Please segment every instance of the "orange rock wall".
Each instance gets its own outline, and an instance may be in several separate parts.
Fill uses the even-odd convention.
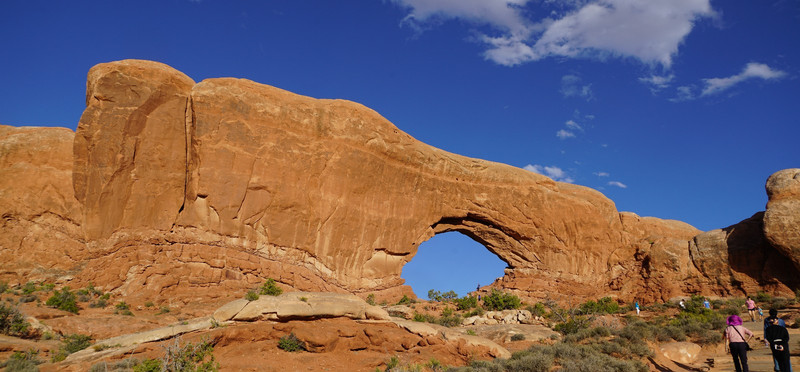
[[[559,296],[570,301],[611,294],[624,300],[656,301],[702,290],[723,291],[731,289],[708,280],[708,273],[725,267],[726,262],[696,263],[688,242],[701,232],[685,223],[618,212],[612,202],[596,190],[556,181],[512,166],[451,154],[419,142],[370,109],[350,101],[313,99],[243,79],[210,79],[196,84],[177,70],[156,62],[128,60],[97,65],[88,73],[87,106],[74,137],[72,185],[63,213],[86,243],[73,249],[87,256],[77,282],[90,282],[131,295],[184,297],[237,295],[269,276],[294,289],[380,294],[388,297],[411,293],[400,277],[403,265],[412,259],[420,244],[439,232],[458,231],[473,238],[508,264],[506,275],[494,284],[533,300]],[[59,161],[59,183],[70,170],[64,155]]]

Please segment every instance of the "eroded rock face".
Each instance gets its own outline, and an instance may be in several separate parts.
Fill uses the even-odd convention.
[[[769,199],[764,217],[764,233],[771,244],[782,254],[791,260],[796,268],[800,271],[800,169],[796,168],[778,171],[767,179],[766,188]]]
[[[87,256],[85,246],[80,227],[81,209],[72,192],[71,181],[73,132],[65,128],[44,128],[26,127],[20,128],[0,125],[0,263],[0,280],[10,283],[23,283],[30,280],[52,280],[76,273]]]
[[[526,299],[556,299],[594,298],[611,293],[623,300],[655,301],[705,289],[716,294],[751,286],[791,287],[796,268],[785,269],[769,249],[797,263],[796,229],[788,231],[796,216],[796,172],[769,179],[770,205],[763,222],[704,234],[685,223],[618,212],[612,201],[593,189],[561,182],[511,166],[451,154],[419,142],[370,109],[349,101],[313,99],[242,79],[209,79],[197,84],[180,72],[157,62],[129,60],[96,65],[87,76],[87,106],[74,137],[74,162],[61,141],[45,147],[59,156],[48,156],[55,165],[36,164],[45,175],[30,181],[33,188],[62,190],[73,166],[72,193],[62,192],[60,205],[44,206],[35,201],[1,211],[8,231],[10,218],[31,221],[55,214],[65,220],[46,228],[67,234],[76,247],[66,246],[70,260],[52,259],[52,267],[64,268],[84,257],[76,287],[89,282],[126,295],[131,302],[159,297],[187,301],[236,297],[269,277],[294,290],[376,294],[376,300],[394,300],[411,292],[400,277],[402,266],[413,258],[420,244],[438,233],[458,231],[478,241],[508,264],[505,276],[492,285],[509,289]],[[16,226],[17,231],[0,248],[9,258],[39,232]],[[760,256],[737,254],[741,231],[762,236]],[[14,176],[24,161],[9,156],[0,170]],[[0,186],[19,194],[26,192],[19,185],[0,182]],[[775,269],[786,274],[763,274],[757,271]]]
[[[156,284],[173,262],[157,263],[158,256],[139,252],[167,253],[180,247],[176,258],[188,249],[219,258],[224,264],[195,267],[206,277],[247,283],[264,276],[276,276],[281,282],[302,290],[373,291],[399,287],[401,267],[413,257],[419,244],[440,232],[460,231],[481,243],[507,263],[515,278],[543,278],[552,290],[571,289],[587,296],[607,290],[611,280],[638,275],[639,267],[624,264],[631,257],[614,252],[636,252],[636,233],[627,232],[613,203],[597,191],[576,185],[556,183],[549,178],[510,166],[451,154],[418,142],[372,110],[349,101],[313,99],[242,79],[209,79],[198,84],[166,66],[152,62],[124,61],[95,66],[89,74],[88,106],[79,126],[75,143],[75,194],[85,207],[85,232],[97,244],[92,249],[126,257],[115,276],[117,284],[159,290],[177,283]],[[249,268],[233,264],[224,251],[245,252],[261,262]],[[111,264],[101,256],[96,265]],[[281,263],[269,270],[270,262]]]

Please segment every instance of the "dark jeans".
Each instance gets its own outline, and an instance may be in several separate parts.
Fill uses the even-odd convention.
[[[729,345],[731,354],[733,358],[734,365],[736,372],[749,372],[749,369],[747,361],[747,343],[743,342],[731,342]]]
[[[780,372],[791,372],[790,359],[789,349],[782,351],[776,351],[773,347],[772,353],[774,360],[776,363],[776,367],[779,367]]]

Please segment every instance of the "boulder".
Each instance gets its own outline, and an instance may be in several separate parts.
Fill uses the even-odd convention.
[[[659,348],[663,356],[675,362],[683,364],[690,364],[696,361],[701,351],[701,346],[697,344],[689,342],[668,342],[670,343],[661,344]]]

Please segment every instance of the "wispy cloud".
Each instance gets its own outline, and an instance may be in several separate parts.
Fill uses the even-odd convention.
[[[594,174],[599,177],[609,177],[610,175],[609,173],[605,172],[595,172]]]
[[[558,131],[557,130],[556,136],[559,138],[563,140],[564,139],[571,138],[575,137],[575,134],[569,131],[563,129]]]
[[[591,89],[591,84],[584,84],[581,77],[574,75],[564,75],[561,80],[561,85],[560,92],[565,97],[577,97],[586,99],[587,101],[591,101],[594,97],[593,93]]]
[[[627,188],[627,185],[624,184],[618,181],[611,181],[607,183],[609,186],[613,186],[621,188]]]
[[[719,93],[747,80],[751,79],[776,80],[783,78],[788,74],[779,70],[775,70],[764,64],[752,62],[747,64],[741,73],[729,77],[721,78],[715,78],[703,79],[705,86],[701,94],[703,96]]]
[[[647,77],[643,77],[639,78],[639,81],[649,86],[652,93],[655,94],[664,89],[670,86],[670,84],[674,79],[674,74],[667,75],[663,76],[653,74]]]
[[[569,183],[573,183],[574,181],[573,177],[568,176],[566,172],[560,168],[555,166],[551,166],[533,165],[529,164],[522,168],[535,173],[544,175],[549,177],[556,181]]]
[[[694,91],[694,87],[690,86],[680,86],[676,88],[676,96],[668,100],[675,102],[680,102],[685,101],[692,100],[696,98]]]
[[[546,1],[537,4],[554,9],[531,12],[526,6],[532,0],[392,0],[398,4],[410,10],[404,21],[417,25],[440,20],[457,19],[482,25],[488,25],[498,32],[491,34],[480,32],[478,39],[486,45],[485,57],[499,64],[510,66],[551,57],[587,58],[605,58],[609,57],[634,58],[646,64],[660,64],[665,67],[670,67],[680,45],[699,19],[715,16],[709,0],[626,0]],[[548,17],[532,18],[530,14],[548,14]]]

